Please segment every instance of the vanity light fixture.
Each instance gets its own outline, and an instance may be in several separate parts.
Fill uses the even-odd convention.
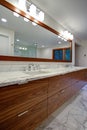
[[[58,38],[62,40],[67,41],[67,39],[65,39],[62,35],[58,35]]]
[[[40,11],[39,14],[39,19],[40,21],[44,21],[44,12]]]
[[[19,13],[13,12],[13,14],[15,17],[19,17],[21,15],[17,14]]]
[[[25,22],[29,22],[29,19],[25,18],[24,19]]]
[[[73,38],[74,38],[72,34],[67,31],[62,31],[60,34],[60,36],[67,40],[73,40]]]
[[[30,15],[36,19],[42,22],[43,20],[44,22],[44,12],[39,9],[32,3],[28,0],[26,2],[26,9],[29,14]]]
[[[29,12],[31,16],[36,17],[36,6],[33,4],[31,4],[30,7],[29,11],[31,12]]]
[[[7,22],[7,19],[3,18],[1,18],[1,21],[5,23]]]
[[[18,0],[18,7],[23,10],[26,11],[26,0]]]

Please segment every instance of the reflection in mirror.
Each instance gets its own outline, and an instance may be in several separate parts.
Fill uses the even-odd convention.
[[[29,21],[21,16],[17,16],[17,14],[14,16],[12,11],[0,5],[0,55],[17,56],[27,57],[42,58],[52,59],[52,50],[58,48],[72,47],[70,43],[59,38],[58,37],[57,35],[45,29],[38,25],[34,26],[31,21]]]

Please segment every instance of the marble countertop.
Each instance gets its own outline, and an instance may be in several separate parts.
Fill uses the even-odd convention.
[[[65,67],[63,68],[48,69],[42,69],[38,71],[18,71],[4,72],[0,72],[0,87],[2,87],[15,84],[23,84],[33,80],[41,79],[43,78],[50,77],[58,75],[63,75],[67,73],[69,73],[75,71],[81,70],[85,68],[81,67]]]

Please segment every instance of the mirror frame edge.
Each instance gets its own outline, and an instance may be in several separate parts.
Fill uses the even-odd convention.
[[[61,34],[60,33],[54,29],[47,25],[37,20],[33,17],[29,15],[28,15],[23,11],[19,9],[12,4],[4,0],[2,1],[0,1],[0,5],[1,5],[11,10],[12,11],[13,11],[24,17],[25,17],[30,20],[30,21],[35,22],[42,27],[48,30],[57,35]],[[62,61],[61,60],[59,61],[51,59],[39,58],[22,57],[14,56],[8,56],[0,55],[0,61],[30,61],[41,62],[72,62],[72,40],[67,40],[70,42],[71,46],[70,45],[71,53],[71,60],[69,61],[62,60]]]

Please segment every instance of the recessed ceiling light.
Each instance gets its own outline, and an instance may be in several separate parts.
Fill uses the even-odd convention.
[[[18,13],[14,12],[13,13],[14,16],[19,17],[20,15]]]
[[[65,38],[64,41],[67,41]]]
[[[3,18],[1,18],[1,21],[5,23],[7,22],[7,19]]]
[[[59,36],[58,34],[58,38],[62,38]]]
[[[61,44],[61,42],[58,42],[58,44]]]
[[[62,40],[65,40],[63,39],[65,38],[61,37]]]
[[[46,46],[42,45],[42,49],[43,48]]]
[[[29,19],[25,18],[24,19],[25,22],[29,22]]]
[[[22,49],[22,47],[19,47],[19,49]]]
[[[21,40],[17,39],[15,40],[19,42]]]
[[[34,43],[35,46],[37,46],[37,43]]]
[[[27,48],[24,49],[27,50]]]
[[[36,26],[37,24],[34,22],[32,22],[32,25]]]

